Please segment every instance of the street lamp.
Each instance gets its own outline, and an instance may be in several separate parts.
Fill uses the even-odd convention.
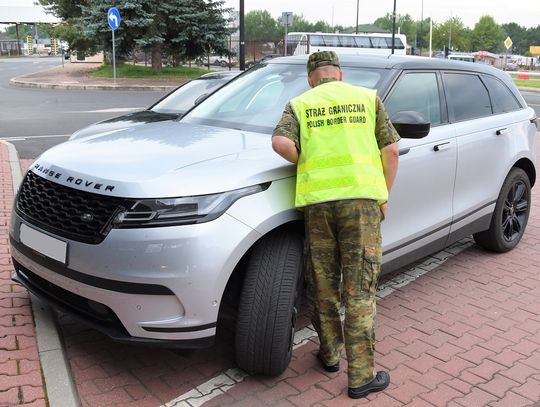
[[[393,4],[393,8],[392,27],[392,41],[391,54],[394,54],[395,45],[395,41],[396,21],[396,0],[394,0]]]
[[[240,41],[239,48],[239,69],[244,71],[245,67],[245,52],[244,29],[244,0],[240,0],[239,7],[239,43]]]
[[[357,5],[356,22],[356,34],[358,34],[358,25],[359,9],[359,0],[357,0]]]

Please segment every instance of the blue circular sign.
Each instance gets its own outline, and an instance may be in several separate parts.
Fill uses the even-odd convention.
[[[121,19],[120,14],[117,8],[115,7],[111,7],[108,11],[107,16],[107,20],[110,27],[114,30],[115,30],[119,27]]]

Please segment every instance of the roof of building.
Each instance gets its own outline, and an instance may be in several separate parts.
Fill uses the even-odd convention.
[[[46,10],[41,6],[0,6],[0,24],[37,23],[58,23],[62,21],[51,14],[47,14]]]

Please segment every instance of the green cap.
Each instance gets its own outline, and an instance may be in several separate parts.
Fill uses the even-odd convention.
[[[331,65],[339,68],[340,64],[339,59],[337,55],[334,51],[319,51],[321,52],[316,52],[310,55],[307,64],[307,71],[309,75],[319,67]]]

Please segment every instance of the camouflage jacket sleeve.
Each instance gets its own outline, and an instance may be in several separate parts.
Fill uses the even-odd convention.
[[[300,144],[299,140],[300,134],[300,126],[298,120],[290,103],[287,103],[280,120],[273,132],[272,137],[277,136],[283,136],[292,140],[295,144],[299,152],[300,150]]]
[[[400,140],[400,137],[390,121],[388,115],[380,98],[377,95],[376,102],[376,130],[375,130],[377,142],[380,150],[381,149]]]

